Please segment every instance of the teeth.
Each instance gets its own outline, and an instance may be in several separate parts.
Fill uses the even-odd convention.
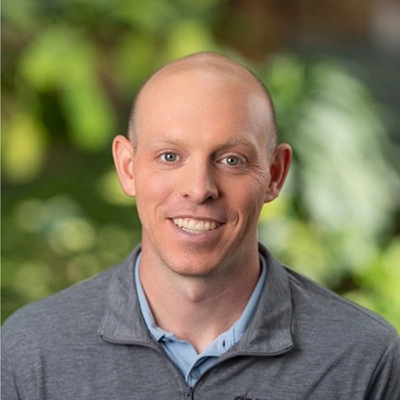
[[[194,220],[192,219],[174,218],[173,221],[177,226],[188,232],[193,233],[201,233],[210,230],[214,229],[219,226],[219,224],[215,222],[205,221]]]

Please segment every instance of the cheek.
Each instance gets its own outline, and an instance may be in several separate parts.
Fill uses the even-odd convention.
[[[150,212],[151,209],[155,209],[165,203],[174,191],[175,185],[173,179],[166,177],[162,174],[158,174],[151,171],[141,171],[137,176],[141,177],[136,182],[136,190],[137,194],[136,199],[137,206],[139,213],[143,215],[145,211]]]
[[[240,202],[245,208],[252,209],[261,209],[264,203],[265,195],[268,190],[269,182],[270,179],[269,174],[265,173],[254,173],[248,176],[246,180],[240,184],[236,184],[236,193],[237,197],[241,199]]]
[[[248,180],[244,182],[236,182],[236,184],[231,186],[229,190],[229,195],[226,191],[226,198],[229,198],[230,208],[236,212],[239,219],[250,221],[258,221],[258,218],[264,203],[265,193],[265,185],[261,185],[255,180]]]

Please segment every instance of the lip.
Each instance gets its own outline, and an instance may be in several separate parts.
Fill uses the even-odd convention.
[[[219,224],[223,224],[224,223],[223,218],[198,215],[184,214],[176,214],[178,215],[173,215],[169,217],[168,218],[172,220],[175,219],[185,219],[190,220],[207,222]]]

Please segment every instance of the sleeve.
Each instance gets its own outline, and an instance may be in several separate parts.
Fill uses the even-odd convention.
[[[370,384],[367,396],[366,397],[367,400],[377,400],[400,399],[400,337],[397,336],[383,356],[378,364]]]
[[[1,398],[4,400],[19,400],[19,398],[12,367],[7,354],[2,350],[1,371]]]

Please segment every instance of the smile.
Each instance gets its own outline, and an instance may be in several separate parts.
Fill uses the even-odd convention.
[[[183,230],[190,233],[198,234],[215,229],[216,228],[220,225],[219,223],[211,221],[205,221],[197,220],[186,218],[173,218],[172,220],[176,226],[180,227]]]

